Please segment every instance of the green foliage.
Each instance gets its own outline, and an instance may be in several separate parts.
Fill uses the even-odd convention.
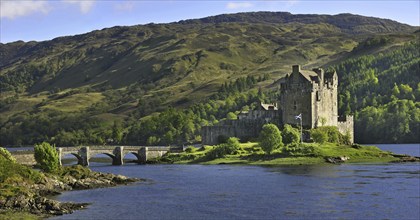
[[[362,109],[358,115],[356,126],[355,125],[357,139],[362,143],[367,143],[373,140],[386,143],[395,143],[403,140],[409,142],[417,143],[420,142],[419,132],[420,130],[420,102],[415,102],[411,100],[394,100],[386,104],[378,107],[370,106]]]
[[[237,120],[237,115],[235,113],[231,112],[229,112],[226,117],[226,119],[231,120]]]
[[[333,126],[323,126],[311,130],[311,136],[315,143],[324,143],[326,142],[338,144],[350,144],[350,134],[342,134],[339,132],[337,127]]]
[[[89,168],[80,165],[76,165],[74,166],[63,166],[61,170],[60,168],[60,176],[64,177],[65,176],[71,176],[77,179],[83,179],[88,177],[91,176],[92,172]]]
[[[206,154],[206,159],[211,160],[218,158],[222,158],[226,156],[226,155],[230,155],[235,154],[240,150],[240,146],[239,139],[234,137],[232,137],[228,139],[226,143],[221,144],[217,146],[208,152]]]
[[[57,150],[56,150],[54,145],[50,145],[50,144],[46,142],[42,142],[41,144],[36,144],[34,147],[34,153],[35,159],[38,165],[43,171],[48,172],[52,172],[50,173],[56,172],[60,169],[59,158],[59,156]]]
[[[190,146],[186,148],[185,151],[185,152],[189,153],[193,153],[193,152],[197,151],[197,148],[193,147],[194,146]]]
[[[0,157],[4,157],[3,158],[10,161],[11,162],[15,163],[16,161],[16,160],[11,154],[8,150],[2,147],[0,147]]]
[[[314,142],[319,143],[324,143],[328,141],[328,135],[326,131],[319,129],[312,129],[311,132],[311,138],[312,138]]]
[[[273,150],[278,149],[283,146],[282,137],[282,135],[280,131],[276,125],[272,124],[265,124],[263,127],[259,137],[259,144],[264,151],[269,154],[273,151]]]
[[[300,138],[301,134],[299,130],[287,124],[284,127],[282,133],[281,131],[282,139],[283,143],[286,145],[294,143],[298,143],[300,142]]]
[[[33,183],[37,183],[42,180],[42,175],[41,173],[26,166],[21,165],[17,163],[12,162],[1,154],[0,157],[0,184],[11,178],[18,178],[26,180]],[[1,184],[0,186],[2,189]],[[1,190],[0,193],[1,195]]]
[[[397,143],[407,142],[416,143],[420,142],[419,130],[420,114],[418,109],[420,97],[418,81],[420,81],[420,53],[418,49],[420,45],[419,41],[414,41],[398,48],[374,55],[364,55],[356,58],[348,59],[335,67],[340,79],[339,94],[339,114],[347,114],[352,113],[355,117],[355,141],[363,143]]]
[[[115,121],[114,122],[112,129],[112,138],[113,142],[118,144],[122,141],[123,135],[121,125]]]
[[[0,145],[30,145],[44,141],[61,146],[75,146],[83,144],[178,144],[199,142],[201,127],[215,124],[245,106],[253,109],[259,101],[277,101],[276,88],[267,86],[290,70],[279,68],[295,62],[322,65],[338,62],[337,57],[345,60],[335,67],[340,75],[339,108],[341,113],[354,113],[356,127],[361,126],[363,109],[370,106],[380,109],[393,100],[410,100],[418,103],[420,95],[418,72],[418,42],[401,47],[404,42],[416,39],[415,28],[387,20],[351,15],[338,15],[333,17],[317,16],[310,17],[280,13],[263,12],[234,14],[168,24],[155,24],[130,27],[115,27],[89,33],[83,36],[69,37],[43,42],[17,42],[5,44],[0,47],[0,53],[4,55],[0,62],[0,89],[2,93],[0,100],[1,119],[0,120]],[[379,136],[381,126],[362,134],[356,131],[356,142],[375,135],[380,141],[419,142],[419,138],[414,135],[417,128],[412,113],[400,113],[411,117],[401,128],[390,131],[389,135]],[[394,82],[400,92],[391,97]],[[391,126],[391,121],[380,125]],[[168,105],[175,108],[168,111]],[[113,80],[123,74],[119,80]]]

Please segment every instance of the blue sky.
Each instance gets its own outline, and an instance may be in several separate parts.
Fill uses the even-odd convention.
[[[53,0],[49,1],[41,0],[1,0],[0,43],[6,43],[19,40],[28,41],[34,40],[39,41],[52,39],[56,37],[79,34],[108,27],[152,23],[164,23],[194,18],[198,18],[226,13],[257,11],[286,11],[295,14],[330,14],[349,13],[391,19],[403,23],[420,26],[420,0],[399,1],[359,0],[323,0],[319,1],[301,0],[269,1],[265,0],[255,1],[216,0],[210,1],[179,1],[175,0],[157,1],[145,1],[141,0],[133,1],[93,0]]]

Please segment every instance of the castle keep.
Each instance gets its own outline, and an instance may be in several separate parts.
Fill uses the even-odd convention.
[[[286,124],[295,125],[301,122],[294,117],[301,114],[303,128],[308,129],[315,128],[321,126],[336,126],[340,132],[344,134],[349,133],[351,138],[351,142],[353,142],[354,131],[353,130],[353,116],[338,116],[338,101],[337,97],[338,77],[336,72],[325,72],[320,68],[313,69],[312,71],[302,70],[299,65],[294,65],[291,72],[280,80],[280,106],[278,107],[276,103],[272,104],[261,104],[257,109],[246,112],[241,112],[238,116],[238,120],[226,120],[214,126],[207,126],[202,128],[202,143],[210,145],[218,144],[220,139],[227,137],[237,137],[243,140],[258,137],[263,125],[267,123],[273,123],[280,127]]]

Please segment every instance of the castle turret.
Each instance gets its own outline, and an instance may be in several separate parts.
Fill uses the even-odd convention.
[[[318,75],[319,79],[319,80],[321,87],[324,83],[324,70],[320,68],[313,68],[315,69],[311,69]]]

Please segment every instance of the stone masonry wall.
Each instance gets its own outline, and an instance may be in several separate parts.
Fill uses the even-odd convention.
[[[354,120],[353,116],[344,116],[340,117],[338,122],[338,126],[337,126],[340,133],[344,134],[349,133],[350,135],[351,144],[352,143],[354,143]]]
[[[208,126],[202,127],[202,144],[209,145],[214,145],[219,144],[219,136],[228,137],[236,137],[242,140],[246,140],[252,138],[258,137],[262,127],[266,122],[263,120],[229,120],[222,123],[222,125]]]

